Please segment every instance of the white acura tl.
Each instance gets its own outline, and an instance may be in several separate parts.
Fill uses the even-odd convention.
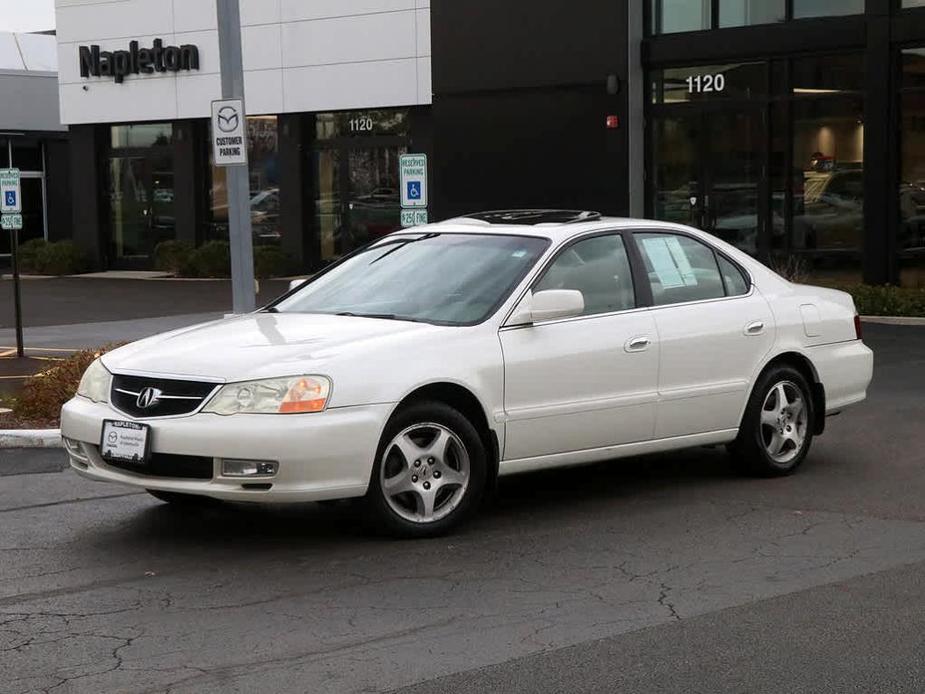
[[[359,498],[380,528],[411,537],[445,532],[473,511],[498,476],[697,446],[725,444],[745,470],[761,475],[791,474],[805,458],[829,416],[863,400],[872,377],[873,353],[864,345],[852,297],[839,291],[792,284],[735,248],[697,230],[669,224],[563,211],[513,211],[482,214],[395,233],[349,256],[258,312],[155,336],[107,353],[87,370],[76,397],[62,409],[62,432],[73,469],[88,478],[143,487],[159,499],[180,504],[207,497],[233,501],[296,502]]]

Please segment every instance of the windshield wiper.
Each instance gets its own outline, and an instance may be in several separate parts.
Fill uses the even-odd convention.
[[[440,234],[435,232],[430,232],[416,239],[400,240],[395,241],[395,247],[390,249],[374,260],[370,262],[370,265],[374,264],[384,259],[393,253],[414,243],[431,239],[440,236]]]
[[[412,317],[400,316],[395,314],[359,313],[346,311],[335,314],[338,316],[355,317],[386,320],[394,320],[412,322],[427,322]]]

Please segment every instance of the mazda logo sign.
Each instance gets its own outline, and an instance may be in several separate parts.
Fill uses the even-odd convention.
[[[219,110],[217,119],[220,130],[226,133],[231,133],[237,130],[240,120],[238,112],[232,107],[226,106]]]
[[[160,399],[163,394],[161,390],[151,387],[147,387],[137,396],[136,404],[139,409],[146,410],[155,407],[160,401]]]

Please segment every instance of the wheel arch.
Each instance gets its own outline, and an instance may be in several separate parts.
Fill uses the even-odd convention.
[[[795,351],[788,351],[779,354],[772,358],[764,367],[759,374],[758,379],[772,368],[779,366],[789,366],[799,371],[806,379],[812,391],[814,420],[813,426],[815,435],[820,435],[825,431],[826,417],[826,397],[824,385],[821,381],[816,367],[806,355]]]
[[[479,433],[488,456],[488,476],[486,480],[486,491],[493,490],[497,482],[500,459],[500,442],[496,430],[492,427],[484,405],[471,389],[461,384],[447,381],[441,381],[419,386],[402,398],[393,409],[392,416],[413,403],[425,401],[437,401],[453,407],[469,420]]]

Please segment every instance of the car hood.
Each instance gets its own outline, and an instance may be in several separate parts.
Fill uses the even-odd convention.
[[[220,379],[229,382],[262,378],[323,372],[332,360],[346,356],[355,357],[391,346],[394,342],[420,338],[422,334],[439,332],[448,328],[406,321],[312,314],[280,313],[258,313],[194,326],[141,340],[103,355],[103,364],[113,372],[137,372],[194,378]]]

